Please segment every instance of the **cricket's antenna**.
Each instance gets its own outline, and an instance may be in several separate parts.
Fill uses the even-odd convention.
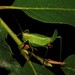
[[[21,31],[22,32],[23,32],[22,28],[14,12],[12,10],[12,13],[19,27]]]

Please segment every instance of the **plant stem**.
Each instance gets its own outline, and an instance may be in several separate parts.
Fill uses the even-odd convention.
[[[52,67],[52,64],[48,63],[47,60],[43,60],[45,59],[38,56],[33,53],[32,52],[33,57],[34,57],[38,60],[44,65],[47,66]]]
[[[27,60],[33,71],[35,75],[38,75],[32,63],[29,59],[25,54],[24,50],[21,51],[21,52],[23,55]]]
[[[6,30],[9,34],[14,40],[17,44],[19,47],[22,43],[18,37],[17,37],[15,33],[13,33],[13,32],[6,24],[2,19],[0,19],[1,23]]]

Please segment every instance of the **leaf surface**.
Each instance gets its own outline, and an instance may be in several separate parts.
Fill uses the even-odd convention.
[[[71,55],[67,57],[64,62],[66,63],[64,67],[62,67],[63,72],[64,70],[65,75],[75,75],[75,55]]]
[[[5,40],[7,37],[7,32],[6,31],[1,24],[1,21],[0,23],[0,60],[9,60],[7,59],[11,58],[11,54],[12,54],[11,50],[9,46],[6,42]]]
[[[43,22],[50,23],[57,23],[68,24],[74,26],[75,26],[75,0],[15,0],[12,6],[16,6],[22,8],[22,9],[26,14],[35,19]]]
[[[37,75],[53,75],[55,74],[43,66],[32,62],[32,64],[34,68],[37,73]],[[26,75],[34,75],[34,73],[28,62],[24,65],[24,68],[23,66],[25,73],[26,71]]]

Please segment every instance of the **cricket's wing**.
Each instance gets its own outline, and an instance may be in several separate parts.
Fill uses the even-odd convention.
[[[31,39],[28,39],[31,44],[36,47],[43,46],[47,45],[49,43],[50,39],[50,37],[45,36],[37,34],[33,34],[30,38]]]

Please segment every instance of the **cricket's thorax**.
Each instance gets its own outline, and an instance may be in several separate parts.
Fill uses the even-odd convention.
[[[46,44],[50,43],[51,38],[43,35],[38,34],[34,34],[24,33],[23,36],[24,39],[28,41],[32,44],[35,44],[41,46],[48,45]]]

